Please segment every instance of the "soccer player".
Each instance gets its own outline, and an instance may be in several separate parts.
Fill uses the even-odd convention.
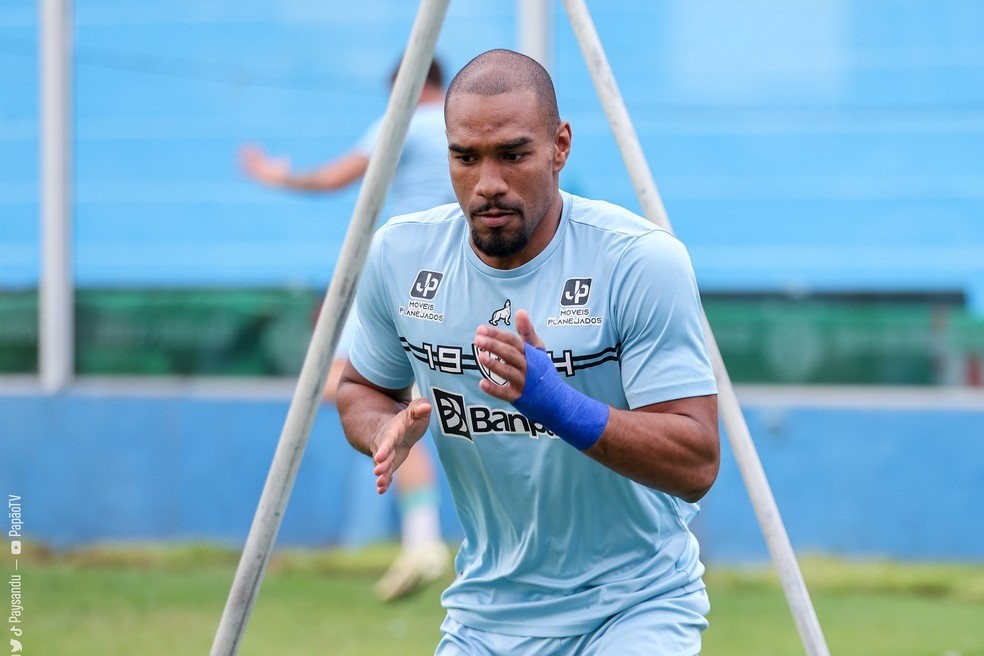
[[[443,577],[450,567],[450,556],[441,536],[436,468],[429,453],[424,449],[417,449],[405,464],[397,481],[400,503],[402,548],[400,554],[375,587],[376,595],[385,602],[411,593],[421,585]],[[442,67],[435,60],[429,68],[417,107],[411,120],[399,165],[394,177],[390,194],[393,211],[398,214],[425,209],[434,205],[453,201],[454,197],[447,171],[445,130],[443,112],[444,91]],[[381,128],[382,117],[369,126],[362,137],[350,151],[311,172],[292,172],[289,160],[269,157],[259,146],[247,146],[240,154],[241,167],[252,179],[269,186],[299,191],[324,192],[341,189],[361,179],[365,174]],[[334,402],[337,385],[352,334],[351,321],[344,328],[325,388],[325,401]],[[390,77],[391,84],[395,81],[397,70]]]
[[[383,492],[430,425],[466,536],[455,561],[458,576],[441,598],[447,612],[436,654],[697,655],[709,608],[696,539],[687,526],[718,473],[719,455],[716,390],[702,330],[698,292],[688,253],[673,236],[618,206],[561,192],[557,182],[571,150],[571,124],[560,120],[552,80],[537,62],[512,51],[492,50],[470,61],[449,84],[445,107],[450,172],[458,203],[395,218],[376,233],[359,289],[359,325],[337,395],[343,426],[351,445],[374,458],[378,491]],[[424,397],[411,400],[410,385],[416,378]]]

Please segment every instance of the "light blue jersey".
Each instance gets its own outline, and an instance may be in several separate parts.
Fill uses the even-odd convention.
[[[443,105],[439,103],[429,103],[417,106],[411,119],[398,166],[393,179],[387,201],[387,207],[392,215],[400,215],[423,210],[456,201],[450,179],[447,143],[443,110]],[[369,158],[375,148],[384,117],[380,117],[369,126],[353,149]],[[348,352],[354,335],[353,321],[349,320],[344,326],[335,355]],[[354,305],[349,317],[357,314]]]
[[[419,104],[412,116],[398,166],[390,189],[389,198],[391,215],[399,215],[423,210],[455,201],[455,195],[450,181],[447,142],[442,104],[438,103]],[[383,121],[382,117],[369,126],[355,146],[355,150],[367,156],[371,155],[375,147]]]
[[[482,392],[478,383],[483,375],[472,345],[476,327],[486,323],[510,330],[516,310],[526,309],[566,383],[616,408],[629,409],[669,400],[717,393],[703,336],[697,287],[687,252],[673,236],[619,207],[562,193],[564,207],[557,233],[542,253],[517,269],[499,271],[484,264],[470,247],[468,224],[457,204],[392,219],[376,235],[359,290],[359,326],[351,354],[352,365],[368,380],[384,388],[401,389],[415,380],[434,406],[430,428],[445,469],[465,537],[456,560],[458,577],[441,598],[449,617],[463,625],[509,635],[557,638],[594,631],[612,616],[653,597],[679,595],[703,589],[697,542],[687,527],[698,507],[635,483],[592,460],[503,402]]]

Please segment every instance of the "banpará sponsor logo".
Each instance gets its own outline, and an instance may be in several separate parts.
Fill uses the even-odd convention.
[[[557,435],[538,422],[532,421],[520,413],[481,405],[467,405],[464,396],[432,386],[433,397],[438,413],[439,424],[444,435],[474,441],[474,436],[514,434],[525,435],[532,439],[538,439],[542,436],[557,439]]]

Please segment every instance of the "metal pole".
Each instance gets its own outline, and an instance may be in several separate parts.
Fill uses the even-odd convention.
[[[553,0],[517,0],[519,51],[537,61],[549,72],[552,68],[553,34]]]
[[[324,390],[326,379],[341,331],[354,297],[356,284],[364,265],[371,239],[398,162],[410,120],[418,101],[450,0],[423,0],[414,24],[407,48],[394,85],[376,147],[371,157],[334,275],[320,312],[284,426],[210,654],[214,656],[233,656],[237,652],[282,519]]]
[[[718,398],[723,423],[784,590],[804,646],[809,656],[829,656],[829,651],[794,553],[715,339],[705,316],[703,326],[719,389]],[[672,231],[664,206],[584,0],[563,0],[576,36],[646,217],[668,231]]]
[[[71,0],[42,0],[40,4],[40,49],[41,71],[40,95],[41,113],[41,239],[42,243],[39,312],[39,375],[42,389],[50,394],[61,390],[72,381],[74,366],[74,319],[71,244],[71,59],[72,46],[71,29]]]

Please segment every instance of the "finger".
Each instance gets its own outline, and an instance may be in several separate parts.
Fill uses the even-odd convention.
[[[403,438],[405,431],[395,422],[390,422],[382,431],[374,447],[373,455],[374,471],[377,475],[385,469],[392,467],[395,456],[396,446]]]
[[[377,493],[382,494],[389,488],[393,478],[392,458],[388,462],[377,464],[373,471],[376,478]]]
[[[382,476],[377,477],[377,493],[381,495],[385,493],[388,489],[392,481],[392,474],[380,475]]]
[[[478,351],[480,362],[490,369],[493,373],[497,374],[506,380],[513,387],[519,386],[521,390],[525,379],[525,360],[522,361],[522,367],[513,366],[507,360],[494,357],[488,352],[492,349],[487,349]]]
[[[409,422],[411,426],[418,426],[423,422],[429,422],[432,407],[428,399],[424,397],[418,397],[411,402],[407,409],[407,414]]]
[[[502,359],[505,363],[525,373],[525,354],[523,345],[517,336],[512,335],[510,340],[499,340],[492,336],[477,334],[473,341],[477,348],[495,355]]]
[[[524,342],[536,348],[545,349],[545,344],[536,333],[528,313],[525,309],[520,309],[516,315],[516,325],[517,331]]]
[[[391,484],[397,467],[397,450],[391,443],[386,445],[386,448],[380,450],[374,459],[375,463],[373,473],[376,477],[377,493],[384,494]]]
[[[523,346],[522,340],[515,333],[491,326],[487,325],[479,325],[476,330],[476,334],[510,345],[519,350],[522,350]]]
[[[374,465],[373,472],[377,477],[388,471],[392,470],[395,460],[395,448],[390,444],[386,444],[380,448],[374,456]]]
[[[480,389],[491,396],[511,403],[521,396],[521,391],[517,390],[517,386],[511,384],[507,386],[500,386],[482,377],[479,383]]]

